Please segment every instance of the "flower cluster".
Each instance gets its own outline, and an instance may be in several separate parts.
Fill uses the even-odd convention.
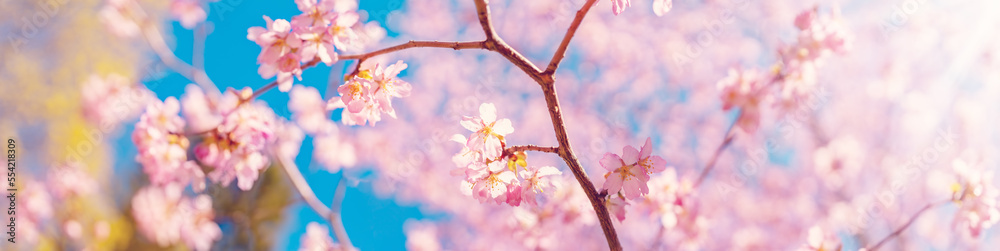
[[[251,188],[262,170],[268,166],[269,160],[265,151],[270,144],[274,142],[276,118],[272,110],[265,103],[248,101],[252,93],[249,88],[245,88],[238,94],[233,90],[227,91],[220,104],[219,113],[222,117],[221,123],[215,128],[207,132],[202,143],[195,147],[194,151],[198,161],[214,169],[207,175],[210,179],[226,187],[235,179],[239,188],[245,191]]]
[[[182,241],[186,245],[196,250],[209,250],[213,241],[221,238],[222,232],[219,226],[213,221],[214,215],[211,198],[207,195],[200,195],[194,198],[189,198],[182,195],[183,190],[178,186],[170,185],[166,186],[152,186],[144,188],[137,192],[132,201],[133,214],[140,232],[149,240],[162,247],[168,246]]]
[[[465,175],[462,185],[462,192],[484,202],[506,203],[512,206],[518,206],[523,202],[534,206],[538,205],[537,197],[544,189],[552,187],[551,177],[561,175],[560,171],[554,167],[548,166],[539,167],[529,166],[526,161],[526,155],[522,152],[504,155],[504,151],[506,144],[504,137],[514,131],[508,119],[497,119],[495,106],[490,103],[484,103],[479,107],[480,117],[465,117],[461,122],[462,126],[474,133],[467,138],[463,135],[457,134],[453,136],[452,140],[463,145],[463,149],[452,158],[459,168],[452,173],[456,175]],[[523,168],[520,172],[518,167]],[[502,161],[506,158],[507,162]]]
[[[736,125],[746,132],[755,132],[760,122],[761,104],[767,100],[784,111],[791,111],[797,109],[801,103],[806,102],[817,91],[816,69],[823,58],[835,52],[840,54],[850,49],[850,38],[840,23],[837,11],[834,12],[833,17],[819,18],[818,10],[814,8],[798,15],[794,23],[799,30],[798,41],[778,50],[782,61],[770,71],[764,74],[752,69],[730,69],[729,75],[717,83],[724,110],[739,108],[741,112]],[[769,93],[770,86],[777,86],[777,93]]]
[[[964,226],[967,230],[970,237],[977,238],[987,229],[1000,222],[1000,207],[998,207],[998,197],[1000,197],[1000,191],[994,185],[993,179],[994,173],[991,171],[979,170],[965,160],[961,159],[954,161],[953,167],[959,176],[959,183],[953,188],[955,196],[954,200],[959,203],[959,209],[955,218],[957,226]]]
[[[658,156],[652,156],[652,139],[648,137],[645,143],[639,150],[631,146],[624,146],[622,156],[612,153],[606,153],[599,163],[609,172],[605,176],[606,180],[603,186],[610,198],[605,201],[612,204],[608,205],[620,220],[624,219],[624,207],[627,203],[620,199],[634,200],[639,198],[649,192],[648,182],[651,174],[661,172],[666,169],[666,161],[662,158]]]
[[[329,230],[321,224],[314,222],[310,222],[307,226],[306,233],[302,235],[300,242],[302,243],[299,250],[306,251],[320,251],[339,250],[343,250],[341,246],[332,239],[329,234]]]
[[[397,78],[398,74],[408,66],[401,61],[384,68],[378,65],[371,69],[362,70],[347,79],[345,83],[337,89],[341,96],[337,99],[333,99],[329,101],[328,109],[346,108],[343,112],[343,123],[350,125],[364,125],[370,122],[373,127],[381,118],[381,114],[385,113],[396,119],[395,111],[391,103],[392,98],[400,98],[409,96],[412,88],[410,84]]]
[[[176,98],[170,97],[163,101],[155,100],[148,105],[144,114],[140,117],[140,121],[136,124],[132,136],[132,140],[138,150],[136,161],[142,165],[152,184],[161,186],[171,184],[176,184],[182,186],[193,185],[195,192],[205,188],[204,173],[196,163],[188,160],[187,151],[190,143],[184,133],[185,120],[178,116],[180,105]]]
[[[141,85],[131,83],[126,77],[116,74],[110,74],[103,78],[96,74],[91,76],[83,84],[82,93],[81,97],[84,117],[90,122],[103,128],[111,128],[120,123],[133,118],[139,114],[144,104],[154,99],[154,95],[147,89]]]
[[[354,43],[358,37],[353,28],[358,23],[360,15],[352,10],[338,6],[344,1],[328,0],[296,0],[296,4],[303,13],[293,18],[291,22],[284,19],[273,20],[265,15],[266,27],[252,27],[248,29],[247,39],[253,41],[263,48],[257,59],[260,66],[258,72],[264,78],[278,77],[279,89],[284,92],[290,91],[293,83],[293,76],[301,79],[302,63],[317,59],[330,66],[339,59],[335,49],[346,50],[349,44]]]

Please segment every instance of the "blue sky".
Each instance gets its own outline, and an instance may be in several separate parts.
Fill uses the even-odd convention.
[[[264,26],[263,14],[278,19],[288,19],[299,13],[293,1],[264,1],[223,0],[210,4],[208,21],[214,25],[214,29],[205,42],[205,71],[220,88],[249,86],[255,89],[269,82],[258,75],[256,58],[261,49],[255,43],[246,39],[247,29],[253,26]],[[421,212],[413,205],[398,205],[391,199],[380,199],[375,196],[369,183],[363,182],[356,187],[348,187],[344,202],[343,217],[346,229],[354,245],[364,250],[398,250],[404,248],[405,238],[402,225],[408,218],[423,218]],[[322,218],[303,203],[297,202],[286,210],[286,222],[282,228],[274,230],[276,243],[273,249],[280,250],[299,249],[299,240],[309,222],[326,222]],[[334,174],[310,166],[312,148],[311,139],[307,139],[296,162],[319,198],[329,205],[340,177],[339,173]],[[160,99],[172,96],[179,97],[190,81],[175,73],[171,73],[162,78],[147,82]],[[138,171],[130,153],[135,153],[135,147],[131,145],[129,130],[116,141],[118,152],[116,167],[119,174],[126,175]],[[175,54],[187,62],[191,62],[193,39],[193,32],[182,27],[174,21],[171,25],[174,38]],[[369,19],[383,23],[387,12],[401,8],[403,0],[381,1],[367,1],[361,1],[360,8],[371,13]],[[295,83],[314,87],[324,93],[331,68],[322,64],[303,72],[303,80]],[[288,97],[286,93],[271,91],[260,98],[270,104],[278,115],[286,118],[290,115],[286,107]]]

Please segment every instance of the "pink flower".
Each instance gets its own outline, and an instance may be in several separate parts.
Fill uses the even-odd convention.
[[[295,2],[299,10],[303,12],[303,13],[292,18],[291,24],[295,27],[319,27],[324,28],[332,22],[333,18],[337,16],[337,14],[334,9],[336,2],[335,0],[296,0]]]
[[[395,77],[408,66],[400,60],[384,69],[376,65],[372,78],[373,86],[372,95],[377,102],[381,111],[386,113],[395,119],[395,112],[391,104],[391,98],[395,97],[400,98],[409,96],[412,89],[410,84]]]
[[[154,186],[144,188],[138,191],[132,201],[132,209],[138,230],[148,239],[162,248],[182,241],[186,245],[196,250],[210,250],[212,242],[221,238],[221,228],[213,221],[214,217],[211,200],[208,195],[201,195],[195,198],[187,198],[182,195],[183,190],[178,186]]]
[[[483,158],[491,160],[496,159],[500,157],[505,146],[504,136],[513,132],[514,130],[509,119],[504,119],[497,120],[496,109],[492,103],[484,103],[479,107],[480,114],[479,118],[465,116],[460,124],[467,129],[474,132],[469,138],[467,145],[471,150],[482,152]]]
[[[537,168],[533,167],[520,172],[521,177],[524,179],[521,183],[521,199],[530,205],[538,206],[537,199],[537,195],[543,193],[545,189],[551,189],[553,187],[552,183],[551,176],[555,175],[557,176],[563,174],[559,170],[551,166],[545,166]]]
[[[334,242],[329,234],[329,230],[324,226],[315,222],[310,222],[307,226],[307,232],[300,238],[301,245],[299,250],[310,251],[318,251],[341,250],[341,246]]]
[[[258,63],[261,64],[258,73],[265,78],[271,78],[278,74],[279,90],[286,92],[290,90],[292,86],[292,76],[301,76],[300,57],[295,51],[302,45],[302,41],[296,33],[291,32],[292,27],[290,23],[284,19],[272,20],[267,16],[263,16],[267,23],[267,27],[252,27],[248,29],[247,39],[255,42],[263,48],[258,57]]]
[[[274,141],[275,114],[263,103],[245,103],[239,105],[235,110],[226,115],[221,125],[206,135],[203,142],[195,147],[195,154],[198,160],[214,169],[209,175],[210,179],[225,186],[234,180],[238,180],[238,187],[245,191],[250,189],[258,177],[260,171],[267,167],[269,162],[268,158],[264,153],[266,147]]]
[[[197,133],[205,132],[214,129],[222,123],[222,117],[219,110],[217,109],[218,105],[214,105],[215,102],[219,102],[219,97],[215,97],[210,100],[199,86],[192,84],[185,87],[185,93],[181,98],[182,113],[187,122],[190,131]],[[230,96],[226,99],[236,99],[236,96]]]
[[[72,196],[87,196],[95,193],[98,188],[97,182],[79,164],[67,164],[69,165],[56,167],[50,170],[49,175],[49,186],[51,187],[53,195],[60,199],[67,199]]]
[[[296,85],[289,94],[289,99],[288,108],[292,113],[292,117],[297,124],[306,132],[310,134],[318,134],[328,129],[326,128],[336,126],[327,118],[328,114],[325,108],[326,103],[315,88]]]
[[[630,0],[611,0],[612,10],[614,15],[617,15],[621,13],[626,9],[624,8],[630,7]]]
[[[314,151],[313,155],[315,159],[331,173],[335,173],[340,170],[341,167],[350,167],[356,164],[357,158],[354,146],[348,142],[342,141],[336,133],[336,132],[332,133],[322,134],[314,137]]]
[[[664,15],[672,9],[672,0],[653,0],[652,6],[654,13],[658,16],[662,16]]]
[[[172,0],[170,7],[170,12],[173,17],[180,21],[182,26],[188,29],[193,29],[197,24],[206,21],[207,14],[199,0]]]
[[[510,171],[502,161],[495,161],[483,168],[478,170],[472,169],[467,169],[468,179],[462,181],[462,192],[467,195],[471,195],[482,203],[489,201],[499,204],[508,202],[509,187],[517,178],[514,172]]]
[[[651,156],[652,149],[652,145],[651,138],[648,137],[641,149],[639,153],[638,161],[638,165],[644,168],[647,174],[651,174],[656,173],[663,171],[666,167],[666,161],[662,157],[658,156]]]
[[[625,207],[630,204],[622,197],[618,195],[611,195],[609,199],[604,200],[605,205],[608,210],[610,214],[614,215],[619,221],[623,221],[626,216],[626,212]]]
[[[1000,207],[998,207],[998,197],[1000,197],[1000,191],[993,184],[993,179],[994,175],[993,171],[982,170],[964,160],[960,159],[954,161],[953,168],[959,176],[963,189],[961,193],[956,195],[960,206],[955,218],[955,225],[966,227],[969,235],[974,238],[978,238],[982,234],[983,230],[987,229],[1000,222]]]
[[[650,178],[644,167],[638,165],[639,151],[631,146],[624,147],[622,157],[612,153],[606,153],[604,157],[599,162],[609,173],[605,175],[606,179],[603,188],[607,190],[608,194],[611,195],[622,191],[627,199],[635,199],[642,195],[648,193],[647,183]]]
[[[189,143],[183,132],[185,121],[178,114],[180,106],[176,98],[170,97],[164,102],[156,101],[148,106],[145,113],[141,116],[131,137],[139,152],[136,161],[143,165],[143,170],[149,177],[151,183],[155,185],[165,185],[175,183],[181,186],[185,186],[190,183],[197,192],[204,188],[204,174],[198,165],[187,159],[187,151]]]
[[[202,194],[192,199],[185,199],[180,202],[178,209],[182,222],[180,227],[181,239],[187,246],[197,250],[210,250],[214,241],[220,239],[222,234],[221,229],[214,221],[214,215],[211,198],[207,195]]]
[[[334,19],[331,25],[327,29],[327,33],[332,37],[332,41],[336,48],[342,50],[348,50],[352,44],[354,44],[358,39],[357,33],[351,28],[359,21],[360,17],[357,13],[351,11],[339,13]]]
[[[101,22],[103,23],[112,34],[121,38],[131,38],[136,36],[141,32],[141,28],[139,26],[134,20],[132,6],[138,4],[131,0],[107,0],[99,13]]]
[[[274,146],[275,151],[279,158],[283,158],[294,159],[299,152],[303,140],[305,136],[304,132],[299,127],[292,123],[287,121],[282,120],[276,124],[276,138]]]
[[[331,65],[338,60],[338,55],[335,51],[333,40],[334,37],[328,33],[326,27],[300,27],[295,31],[303,41],[302,47],[300,48],[301,60],[303,63],[317,57],[323,62],[328,65]]]
[[[717,87],[721,92],[721,98],[723,102],[723,109],[728,110],[737,107],[741,109],[740,119],[736,122],[739,127],[747,132],[754,132],[759,125],[760,113],[760,104],[763,100],[764,91],[765,85],[764,81],[755,70],[744,70],[730,69],[728,76],[717,83]]]
[[[411,89],[410,83],[395,78],[397,74],[408,66],[400,61],[384,69],[377,65],[372,69],[365,69],[353,76],[337,89],[341,98],[329,101],[327,109],[347,108],[343,113],[343,123],[350,125],[362,125],[370,121],[372,125],[381,120],[382,113],[386,113],[391,117],[396,118],[395,111],[391,105],[391,98],[409,96]]]
[[[133,83],[123,76],[115,74],[111,74],[103,78],[97,75],[91,75],[83,85],[81,98],[84,116],[90,122],[103,128],[111,128],[122,122],[133,118],[139,114],[146,103],[154,99],[154,94],[141,85]]]
[[[41,235],[44,226],[43,221],[49,220],[53,215],[54,209],[52,203],[52,198],[46,188],[45,184],[29,179],[17,182],[22,185],[16,189],[21,192],[17,195],[25,200],[22,203],[19,199],[17,206],[19,207],[16,212],[17,216],[17,229],[18,242],[22,236],[26,243],[36,243]],[[4,184],[4,188],[8,186],[8,182],[0,182]]]
[[[836,249],[841,246],[837,242],[834,235],[828,232],[826,232],[818,226],[813,226],[808,230],[807,237],[807,245],[798,250],[807,251],[837,250]]]
[[[177,186],[167,186],[165,187],[154,186],[141,189],[135,195],[132,200],[132,207],[137,229],[150,241],[155,243],[161,247],[165,247],[177,242],[180,238],[180,234],[182,222],[181,215],[176,213],[176,206],[179,202],[182,196],[182,190]]]

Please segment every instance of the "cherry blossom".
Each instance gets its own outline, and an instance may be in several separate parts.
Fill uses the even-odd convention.
[[[101,21],[113,35],[123,38],[131,38],[137,36],[141,31],[140,27],[134,20],[136,14],[132,7],[137,3],[132,0],[106,0],[104,5],[99,12]]]
[[[998,207],[998,197],[1000,197],[1000,191],[993,184],[994,173],[990,171],[981,170],[973,164],[963,159],[954,160],[953,169],[959,174],[960,182],[964,182],[959,186],[964,188],[955,200],[959,202],[959,210],[955,216],[956,226],[964,226],[971,237],[978,238],[984,230],[991,227],[1000,221],[1000,207]]]
[[[313,141],[314,147],[313,158],[327,170],[333,173],[337,172],[343,167],[351,167],[355,165],[357,161],[355,147],[349,142],[343,140],[334,132],[316,136]]]
[[[717,86],[721,92],[721,97],[723,101],[723,109],[728,110],[734,108],[740,108],[741,113],[740,118],[736,123],[739,127],[746,132],[755,132],[760,122],[760,106],[764,99],[765,89],[767,84],[765,79],[755,70],[744,70],[730,69],[728,76],[717,83]]]
[[[836,240],[834,235],[826,231],[822,228],[818,226],[814,226],[809,229],[807,235],[807,240],[806,245],[798,250],[805,251],[839,250],[842,247]]]
[[[315,222],[310,222],[307,226],[306,233],[300,238],[301,245],[299,250],[306,251],[319,251],[342,250],[339,244],[333,241],[329,234],[327,227]]]
[[[291,24],[296,27],[324,27],[330,24],[332,19],[338,15],[335,9],[336,0],[296,0],[295,2],[299,10],[303,13],[294,17],[293,18]]]
[[[174,183],[184,186],[191,183],[197,192],[204,188],[204,174],[198,165],[187,159],[187,150],[189,146],[189,141],[183,132],[185,120],[178,116],[180,105],[176,98],[170,97],[162,102],[157,100],[148,106],[136,125],[132,135],[132,140],[138,148],[139,154],[135,159],[142,165],[145,172],[149,177],[151,183],[158,185],[164,185]]]
[[[671,0],[653,0],[652,7],[654,11],[654,13],[658,16],[662,16],[664,15],[672,9],[673,5],[673,1]]]
[[[337,89],[341,96],[337,99],[330,100],[326,109],[346,108],[343,113],[343,122],[348,125],[363,125],[370,122],[373,127],[380,120],[383,112],[393,118],[397,118],[391,103],[393,97],[400,98],[409,96],[411,89],[410,83],[397,79],[396,75],[408,66],[400,60],[398,62],[383,69],[380,65],[375,65],[374,68],[362,70],[351,77]]]
[[[643,166],[636,165],[638,164],[639,151],[630,146],[626,146],[623,150],[623,154],[620,158],[617,154],[609,153],[605,154],[600,163],[609,173],[607,174],[603,189],[607,190],[608,194],[614,194],[622,191],[627,199],[635,199],[642,195],[649,193],[647,183],[650,177]]]
[[[173,17],[180,21],[182,26],[188,29],[193,29],[197,24],[206,21],[207,14],[200,0],[172,0],[170,6],[170,12]]]
[[[524,179],[520,185],[521,199],[528,204],[534,206],[538,206],[537,197],[540,194],[545,192],[545,189],[549,189],[553,188],[552,181],[550,176],[563,174],[562,172],[551,166],[544,166],[542,167],[533,167],[520,172],[520,176]]]
[[[141,112],[141,108],[148,102],[154,99],[154,95],[145,87],[133,84],[126,77],[116,74],[110,74],[103,78],[98,75],[91,75],[83,84],[82,95],[81,97],[84,116],[91,122],[104,128],[113,128],[117,124],[136,117]]]
[[[497,119],[496,108],[492,103],[484,103],[479,106],[480,117],[464,117],[461,122],[462,126],[473,132],[466,143],[470,150],[482,153],[482,157],[488,160],[492,160],[500,157],[505,145],[504,137],[514,131],[509,119]]]
[[[336,126],[327,118],[328,114],[325,108],[326,103],[315,88],[296,85],[289,94],[289,99],[288,108],[293,114],[293,120],[306,132],[310,134],[318,134],[330,127]]]
[[[267,23],[266,27],[252,27],[248,29],[247,39],[253,41],[262,47],[262,50],[258,57],[258,63],[261,64],[258,72],[262,77],[267,78],[278,76],[279,90],[286,92],[290,90],[292,86],[293,76],[300,77],[301,73],[300,63],[299,62],[301,57],[295,52],[302,46],[302,41],[298,34],[292,32],[292,25],[286,20],[282,19],[272,20],[269,16],[263,16]]]
[[[604,201],[605,205],[608,209],[610,213],[616,217],[619,221],[623,221],[626,217],[626,212],[625,207],[629,205],[625,198],[619,195],[612,195]]]
[[[86,172],[80,164],[69,164],[68,165],[57,167],[50,170],[49,177],[49,187],[51,187],[52,195],[60,199],[67,199],[71,196],[88,196],[97,192],[98,186],[97,182]]]
[[[631,6],[630,4],[630,0],[611,0],[612,11],[614,15],[617,15],[623,12],[626,8]]]
[[[195,155],[202,164],[209,166],[213,169],[208,175],[210,179],[227,187],[234,180],[238,180],[238,187],[243,190],[250,190],[262,170],[268,166],[269,160],[266,153],[266,149],[274,140],[275,115],[271,109],[261,102],[239,104],[233,111],[226,115],[221,124],[214,130],[207,133],[202,143],[195,147]],[[227,93],[234,93],[234,90]]]
[[[462,192],[467,195],[471,195],[482,203],[489,202],[495,202],[496,204],[514,202],[510,205],[519,204],[519,197],[510,199],[508,197],[511,192],[520,192],[508,187],[516,181],[517,177],[515,173],[506,168],[505,164],[498,162],[493,162],[478,169],[467,169],[468,179],[462,181]]]
[[[184,197],[179,186],[154,186],[144,188],[138,191],[132,201],[133,215],[140,231],[146,238],[160,246],[165,247],[182,241],[187,245],[197,250],[209,250],[212,243],[220,238],[222,233],[220,228],[213,220],[214,215],[211,200],[206,194],[193,198]]]

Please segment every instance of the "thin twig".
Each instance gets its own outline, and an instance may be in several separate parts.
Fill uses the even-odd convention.
[[[505,155],[512,154],[515,152],[532,151],[545,152],[550,153],[554,153],[558,154],[558,147],[545,147],[533,145],[519,145],[517,146],[513,146],[507,147],[504,151]]]
[[[581,24],[584,18],[592,6],[596,4],[597,0],[588,0],[584,5],[577,13],[566,33],[543,74],[548,75],[553,74],[558,67],[565,55],[565,53],[572,38]]]
[[[348,250],[352,250],[351,243],[347,236],[342,223],[339,217],[339,205],[338,201],[342,201],[343,195],[339,195],[340,199],[336,199],[334,203],[337,205],[337,212],[333,211],[321,202],[314,193],[294,162],[289,160],[285,157],[281,157],[280,154],[274,154],[277,158],[282,168],[288,176],[293,185],[309,206],[318,214],[329,221],[338,239]],[[338,187],[337,193],[342,193],[343,188]],[[343,231],[343,235],[338,234]]]
[[[735,135],[733,130],[736,125],[743,116],[743,112],[740,111],[733,123],[728,128],[725,134],[726,135],[723,141],[717,148],[713,155],[709,160],[709,161],[703,169],[696,181],[693,183],[693,187],[698,187],[702,183],[709,173],[714,167],[723,150],[731,144],[734,139]]]
[[[209,78],[205,72],[195,67],[188,64],[177,57],[174,53],[167,45],[158,28],[152,25],[148,25],[142,30],[147,42],[163,63],[186,78],[196,83],[206,90],[219,95],[221,92]]]
[[[934,207],[940,206],[952,201],[953,200],[946,200],[928,204],[915,213],[905,224],[898,228],[894,231],[888,236],[884,238],[871,247],[866,250],[872,251],[876,250],[884,244],[893,238],[898,236],[913,223],[914,223],[916,219],[928,210]]]
[[[269,90],[275,87],[279,84],[279,80],[276,80],[269,83],[254,91],[252,95],[251,95],[249,99],[253,99],[258,97]],[[300,66],[301,70],[304,70],[308,68],[312,67],[316,65],[320,62],[320,58],[314,58],[314,59]]]
[[[346,185],[347,181],[344,177],[343,172],[338,184],[335,193],[331,210],[331,220],[334,233],[337,238],[341,243],[343,250],[353,250],[353,246],[348,236],[342,220],[342,205],[346,192]]]

